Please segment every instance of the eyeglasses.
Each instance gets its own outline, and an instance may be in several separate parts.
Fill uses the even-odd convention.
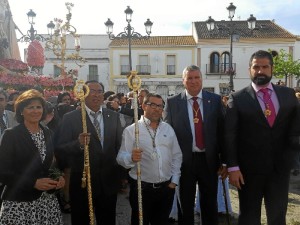
[[[161,110],[164,108],[164,105],[152,103],[149,102],[145,104],[148,105],[153,109],[157,109],[157,108]]]
[[[104,92],[105,91],[101,90],[90,89],[90,93],[93,94],[103,94]]]

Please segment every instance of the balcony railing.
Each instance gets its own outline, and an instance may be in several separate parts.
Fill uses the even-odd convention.
[[[121,65],[121,75],[126,75],[130,74],[130,66],[128,65]]]
[[[167,65],[167,75],[175,75],[175,65]]]
[[[139,75],[150,75],[151,73],[151,66],[149,65],[138,65],[136,66],[136,70],[138,74]]]
[[[230,75],[229,63],[222,63],[218,64],[206,64],[206,74],[209,75]],[[233,63],[232,65],[234,73],[236,72],[236,63]]]
[[[97,74],[98,75],[92,74],[88,74],[88,80],[94,80],[99,81],[99,75]]]

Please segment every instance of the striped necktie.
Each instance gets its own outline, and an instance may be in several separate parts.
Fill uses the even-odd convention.
[[[93,124],[97,133],[99,139],[101,142],[101,135],[100,124],[98,119],[98,115],[102,114],[101,113],[100,111],[96,112],[90,112],[90,114],[93,118]]]

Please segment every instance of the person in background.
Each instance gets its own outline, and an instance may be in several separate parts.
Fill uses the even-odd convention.
[[[45,101],[41,93],[36,90],[31,89],[21,94],[15,102],[16,119],[20,124],[12,128],[6,129],[2,137],[0,145],[0,180],[5,186],[2,196],[3,200],[0,215],[0,224],[5,225],[9,224],[18,225],[30,224],[31,225],[63,225],[62,217],[57,198],[51,191],[59,189],[64,186],[64,179],[60,172],[50,170],[54,162],[54,148],[51,135],[51,131],[47,128],[40,125],[40,121],[44,119],[45,115]]]
[[[117,154],[121,144],[122,133],[119,116],[116,112],[102,107],[104,99],[104,85],[94,80],[85,82],[89,89],[89,95],[85,98],[86,122],[88,133],[83,133],[82,110],[75,110],[64,115],[59,131],[56,153],[57,159],[60,165],[65,165],[64,159],[69,159],[69,165],[71,169],[70,182],[70,193],[71,215],[72,225],[89,225],[89,210],[87,189],[81,187],[84,164],[84,146],[88,145],[89,151],[91,182],[95,217],[98,225],[102,224],[113,225],[116,223],[116,209],[117,195],[120,185],[119,168],[116,159]]]
[[[119,112],[119,114],[122,130],[133,122],[133,118],[127,115],[121,113],[120,110],[121,109],[120,100],[117,94],[110,95],[107,99],[106,107],[114,111]]]
[[[261,225],[261,210],[263,198],[266,209],[268,225],[285,225],[288,200],[289,184],[292,155],[294,150],[299,150],[300,120],[299,104],[293,89],[283,86],[275,85],[271,83],[273,68],[273,60],[272,56],[268,51],[260,50],[251,55],[249,62],[249,73],[251,81],[250,85],[230,95],[226,109],[225,122],[225,150],[230,183],[238,189],[240,211],[238,221],[239,225]]]
[[[178,221],[180,225],[194,225],[194,208],[196,192],[196,183],[201,194],[200,203],[202,210],[202,225],[218,225],[217,195],[218,170],[224,179],[226,172],[226,168],[221,166],[220,154],[222,157],[223,129],[224,116],[222,110],[221,96],[202,90],[202,75],[199,67],[194,65],[184,68],[182,79],[185,90],[181,93],[168,98],[165,109],[164,120],[174,128],[183,156],[179,189],[179,193],[181,209],[179,212]],[[219,171],[220,167],[223,170]]]
[[[71,96],[69,92],[62,92],[58,94],[57,102],[56,111],[60,119],[62,119],[63,115],[68,112],[72,111],[76,108],[72,105],[71,104],[72,100]]]
[[[14,103],[17,98],[20,94],[18,91],[15,91],[11,93],[8,97],[8,101],[6,106],[6,110],[13,111],[14,113]]]
[[[126,96],[125,97],[124,93],[117,93],[118,99],[119,97],[120,105],[121,106],[122,106],[126,105],[127,101]]]
[[[12,111],[6,109],[8,104],[8,99],[7,92],[2,89],[0,89],[0,138],[6,129],[17,125],[18,124],[15,118],[15,113]],[[0,197],[3,190],[4,187],[5,186],[0,183]],[[0,207],[2,202],[0,198]]]
[[[168,220],[174,197],[175,187],[179,184],[180,170],[182,159],[182,154],[173,128],[168,124],[162,121],[162,114],[164,107],[164,102],[161,96],[156,94],[148,94],[144,99],[142,106],[144,113],[138,122],[139,132],[139,148],[135,148],[135,123],[128,127],[123,131],[122,145],[118,154],[117,159],[118,163],[125,168],[130,170],[129,174],[130,182],[130,190],[129,199],[132,210],[131,221],[131,225],[139,225],[139,220],[138,194],[137,185],[137,162],[140,162],[141,168],[143,216],[143,224],[148,225],[164,225],[168,224]]]
[[[144,110],[143,112],[142,106],[143,100],[146,95],[150,93],[149,92],[147,89],[139,89],[138,92],[137,100],[138,110],[138,118],[139,120],[142,114],[143,116]],[[127,103],[131,105],[123,106],[121,107],[120,112],[121,113],[129,116],[133,118],[134,118],[134,110],[133,103],[132,99]]]
[[[12,127],[18,124],[15,118],[15,113],[9,110],[6,110],[6,109],[8,102],[8,97],[7,92],[2,89],[0,89],[0,137],[1,137],[5,129]]]

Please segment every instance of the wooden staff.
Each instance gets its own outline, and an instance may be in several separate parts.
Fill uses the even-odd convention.
[[[134,113],[135,133],[135,148],[139,148],[139,136],[138,117],[138,109],[137,96],[137,92],[141,85],[141,81],[140,77],[137,76],[137,72],[135,71],[131,71],[131,73],[129,77],[128,78],[128,87],[132,89],[133,91],[133,103]],[[139,160],[137,163],[137,180],[138,194],[138,198],[139,218],[139,225],[143,225],[143,212],[142,197],[141,178],[141,168]]]
[[[228,204],[227,193],[225,183],[225,181],[221,178],[222,181],[223,193],[225,204],[226,212],[226,216],[227,224],[230,225],[231,225],[230,220],[229,209]]]
[[[93,207],[92,190],[91,183],[90,166],[89,153],[89,149],[88,144],[85,143],[84,148],[84,164],[82,182],[82,188],[83,188],[87,187],[88,197],[89,213],[90,221],[90,225],[94,225],[94,216]],[[74,88],[74,93],[76,97],[80,100],[81,106],[82,119],[83,133],[87,133],[86,117],[85,100],[89,93],[89,87],[85,84],[83,80],[78,80]]]

